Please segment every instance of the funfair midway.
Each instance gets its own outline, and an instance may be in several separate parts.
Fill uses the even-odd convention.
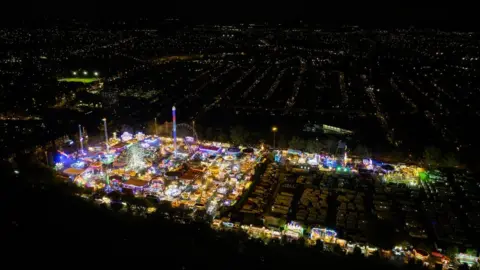
[[[55,164],[55,171],[84,189],[93,192],[102,191],[105,196],[96,199],[105,204],[118,203],[125,206],[127,202],[114,202],[107,194],[116,193],[143,198],[148,197],[160,202],[170,202],[172,207],[191,210],[192,217],[197,213],[202,213],[215,230],[239,230],[247,232],[251,237],[260,238],[266,241],[276,238],[282,241],[305,238],[308,245],[314,245],[316,241],[337,245],[347,252],[353,252],[353,248],[359,246],[366,257],[379,249],[373,246],[341,239],[335,230],[321,226],[304,225],[301,220],[285,220],[280,226],[278,222],[267,222],[261,227],[230,220],[225,213],[233,209],[246,212],[255,212],[244,205],[250,198],[252,193],[263,192],[261,182],[266,174],[278,176],[279,167],[292,173],[304,174],[315,171],[330,174],[354,175],[369,174],[375,175],[380,182],[399,182],[415,188],[427,174],[421,167],[402,164],[385,164],[366,157],[348,157],[346,150],[337,156],[323,153],[307,153],[290,149],[272,149],[263,145],[257,147],[235,146],[225,142],[202,141],[194,136],[190,136],[177,138],[176,110],[173,106],[172,111],[172,137],[123,132],[119,137],[115,132],[109,137],[105,120],[105,142],[84,147],[82,129],[79,127],[80,149],[72,154],[59,151]],[[404,246],[397,246],[394,250],[382,251],[397,255],[419,258],[425,261],[430,260],[430,254]],[[447,267],[451,260],[443,255],[437,260]],[[315,195],[313,191],[300,198],[307,201]],[[144,212],[149,213],[157,211],[156,207],[147,207]],[[263,214],[269,205],[258,210],[258,214]],[[259,173],[262,167],[263,178],[254,176]],[[280,202],[276,211],[282,211],[282,206]],[[288,200],[289,195],[276,195],[283,196]],[[469,258],[475,262],[479,258]]]

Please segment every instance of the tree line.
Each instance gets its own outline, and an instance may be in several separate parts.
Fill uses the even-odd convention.
[[[398,149],[392,149],[382,152],[375,152],[369,147],[359,142],[347,141],[349,155],[354,155],[363,158],[371,157],[389,162],[411,162],[418,163],[429,169],[433,169],[441,167],[450,168],[456,168],[461,165],[458,156],[455,152],[451,152],[443,153],[439,148],[432,146],[425,147],[423,153],[409,153],[403,152]],[[258,145],[263,144],[273,146],[273,133],[269,132],[257,132],[251,131],[240,125],[236,125],[226,128],[203,126],[196,123],[195,129],[199,139],[212,141],[231,142],[236,145]],[[299,136],[293,136],[288,138],[280,132],[276,134],[275,143],[275,147],[279,149],[285,149],[289,148],[304,151],[311,153],[325,153],[334,154],[343,153],[343,149],[337,149],[341,140],[333,136],[323,136],[319,138],[306,139]],[[159,123],[155,125],[154,121],[150,121],[144,127],[145,133],[150,134],[156,134],[164,136],[171,136],[172,129],[171,122]],[[120,130],[125,130],[131,132],[135,131],[130,127],[123,125]],[[99,126],[99,131],[103,132],[103,124]],[[177,134],[181,136],[186,134],[179,134],[177,128]]]

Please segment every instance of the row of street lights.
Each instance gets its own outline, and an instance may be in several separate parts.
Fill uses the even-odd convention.
[[[93,71],[93,75],[95,76],[99,76],[99,73],[95,71],[94,73]],[[72,73],[75,77],[78,73],[77,71],[73,71]],[[87,71],[83,71],[83,75],[86,75],[84,76],[88,75],[88,72]]]

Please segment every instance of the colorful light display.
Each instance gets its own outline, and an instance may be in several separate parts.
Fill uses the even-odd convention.
[[[135,136],[135,138],[139,141],[143,141],[145,138],[145,134],[141,132],[138,132]]]
[[[122,132],[124,133],[120,136],[122,141],[124,142],[129,141],[133,139],[133,135],[131,133],[124,131],[126,132]]]
[[[286,224],[285,228],[287,231],[291,231],[299,234],[303,234],[304,228],[298,223],[294,221],[289,222],[291,223]]]
[[[336,238],[337,234],[337,232],[333,230],[324,228],[318,228],[316,227],[311,229],[310,238],[313,240],[318,240],[318,239],[322,240],[326,242],[334,242]]]
[[[145,155],[145,153],[144,149],[137,144],[133,144],[127,151],[127,168],[130,170],[137,171],[145,168],[146,166],[144,159]]]
[[[80,149],[80,153],[83,153],[84,152],[83,147],[83,138],[81,125],[78,125],[79,129],[79,133]]]

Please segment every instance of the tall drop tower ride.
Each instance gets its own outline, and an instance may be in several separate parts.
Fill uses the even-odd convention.
[[[176,109],[174,105],[172,108],[172,116],[173,126],[172,130],[174,143],[174,155],[176,158],[177,154],[177,146],[176,129]]]

